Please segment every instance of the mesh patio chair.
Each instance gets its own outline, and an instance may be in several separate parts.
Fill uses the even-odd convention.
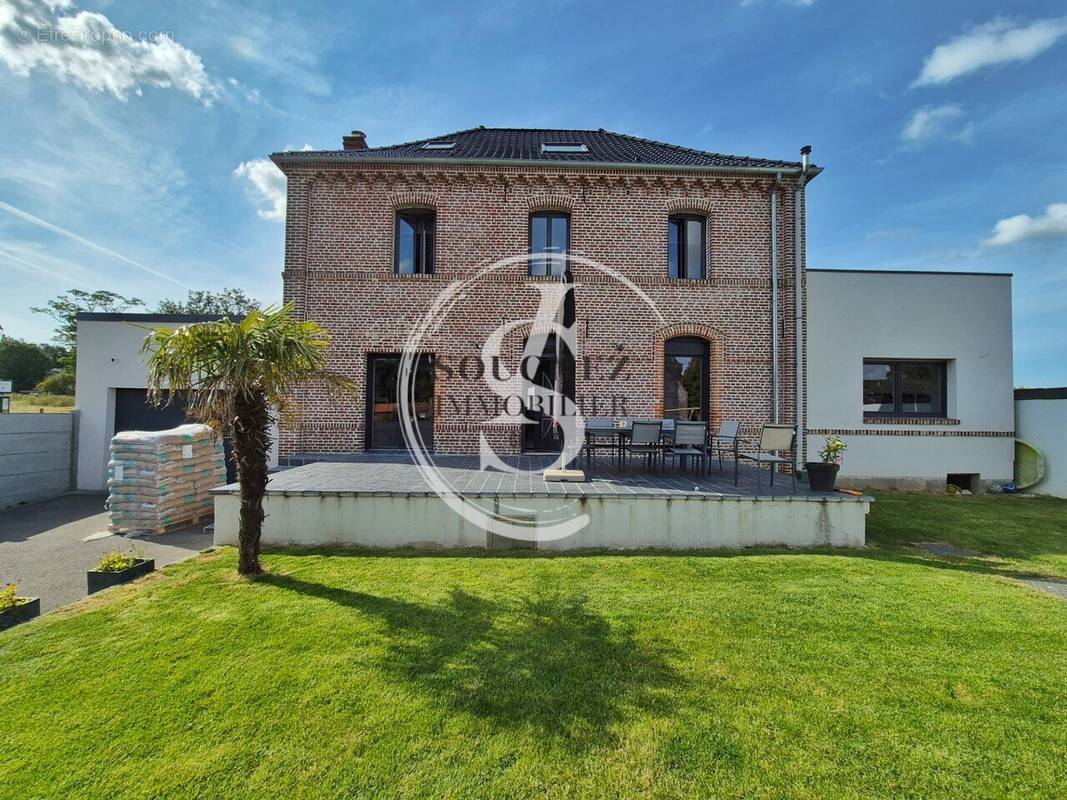
[[[771,470],[770,485],[774,486],[774,474],[778,465],[793,464],[796,441],[796,427],[791,425],[769,424],[763,426],[756,452],[752,453],[737,452],[734,480],[735,487],[738,483],[738,464],[740,460],[753,461],[757,472],[757,482],[756,493],[759,494],[761,465],[768,464]],[[792,471],[793,494],[796,494],[796,472],[795,467]],[[779,454],[784,451],[789,451],[790,458],[783,458]]]
[[[707,425],[703,422],[688,422],[678,421],[675,426],[673,446],[664,448],[663,455],[664,459],[670,458],[674,464],[675,474],[680,464],[684,470],[686,459],[692,458],[698,462],[701,474],[705,471],[706,462],[708,455]]]
[[[663,452],[660,444],[662,425],[660,421],[633,421],[632,426],[632,431],[628,441],[623,444],[623,452],[626,458],[626,465],[628,469],[630,458],[634,455],[644,456],[650,469],[654,467],[656,459],[661,457]]]
[[[736,463],[741,422],[732,420],[723,420],[720,424],[718,432],[711,437],[711,446],[717,451],[720,468],[720,472],[724,471],[723,460],[723,446],[727,447],[734,457]]]
[[[609,452],[613,464],[615,459],[617,434],[614,425],[614,421],[610,418],[587,418],[585,425],[585,436],[584,447],[586,458],[587,470],[591,471],[597,450],[605,450]]]

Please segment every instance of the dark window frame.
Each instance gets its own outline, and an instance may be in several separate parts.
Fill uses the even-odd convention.
[[[670,214],[668,220],[668,251],[667,255],[668,267],[668,276],[673,280],[702,280],[707,278],[707,264],[708,252],[707,237],[708,219],[706,215],[692,213]],[[687,256],[688,252],[688,243],[684,236],[690,221],[699,222],[701,227],[700,239],[701,245],[701,251],[698,275],[692,275]],[[678,244],[678,275],[670,275],[670,267],[671,257],[670,230],[673,225],[679,225],[680,233]]]
[[[399,209],[395,214],[394,227],[394,274],[433,274],[436,254],[436,210],[431,208]],[[405,222],[413,227],[416,233],[413,272],[400,272],[401,234],[401,222]],[[429,243],[429,257],[425,254]]]
[[[864,358],[863,366],[881,365],[890,366],[892,373],[893,411],[870,411],[862,409],[863,417],[890,418],[947,418],[947,399],[948,361],[935,359],[898,359]],[[903,393],[902,384],[904,368],[912,366],[936,367],[935,376],[939,385],[934,395],[939,407],[930,411],[904,411],[903,406]],[[864,391],[865,378],[861,385],[861,407]]]
[[[528,253],[531,257],[528,261],[528,272],[529,276],[546,277],[559,277],[555,273],[547,272],[543,274],[533,272],[534,260],[534,221],[539,218],[548,220],[546,227],[546,245],[550,250],[538,252],[549,254],[553,246],[552,237],[552,219],[561,218],[566,219],[566,242],[562,252],[564,257],[564,274],[570,270],[569,258],[571,239],[571,212],[556,210],[542,210],[530,214],[528,221]]]
[[[710,379],[711,365],[711,351],[710,342],[698,336],[680,336],[666,339],[663,345],[663,367],[661,379],[661,388],[663,399],[663,414],[667,415],[667,362],[671,356],[698,357],[702,359],[700,398],[700,408],[703,421],[710,423],[711,409],[711,383]]]

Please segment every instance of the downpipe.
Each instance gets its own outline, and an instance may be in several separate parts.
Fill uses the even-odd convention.
[[[801,148],[802,164],[795,189],[794,202],[794,241],[795,337],[795,387],[797,439],[796,446],[796,470],[802,469],[806,447],[804,401],[805,378],[804,359],[805,355],[804,326],[806,311],[803,300],[804,248],[802,235],[803,221],[804,188],[808,178],[809,158],[812,149],[810,145],[806,145]]]
[[[771,397],[772,421],[777,424],[780,420],[779,383],[780,356],[779,323],[778,240],[778,194],[782,179],[782,173],[778,172],[775,176],[770,195],[771,298],[771,335],[772,349],[771,372]]]

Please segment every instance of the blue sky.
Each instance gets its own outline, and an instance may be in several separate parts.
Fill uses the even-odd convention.
[[[260,158],[286,147],[336,148],[347,130],[361,128],[375,146],[481,125],[605,128],[712,151],[794,159],[801,144],[813,144],[815,161],[827,168],[809,191],[809,265],[815,267],[1014,272],[1016,384],[1067,385],[1067,5],[1051,2],[854,3],[841,0],[662,3],[494,2],[450,4],[407,2],[309,5],[220,2],[93,2],[0,0],[0,274],[4,275],[0,322],[7,335],[46,341],[52,323],[28,310],[68,288],[106,288],[153,302],[196,288],[242,287],[268,303],[280,297],[283,242],[281,176]],[[174,40],[151,38],[151,32],[170,32]]]

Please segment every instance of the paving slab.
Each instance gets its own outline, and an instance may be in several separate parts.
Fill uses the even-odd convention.
[[[1067,601],[1067,581],[1051,579],[1025,578],[1017,578],[1018,582],[1035,589],[1049,593],[1063,600]]]

